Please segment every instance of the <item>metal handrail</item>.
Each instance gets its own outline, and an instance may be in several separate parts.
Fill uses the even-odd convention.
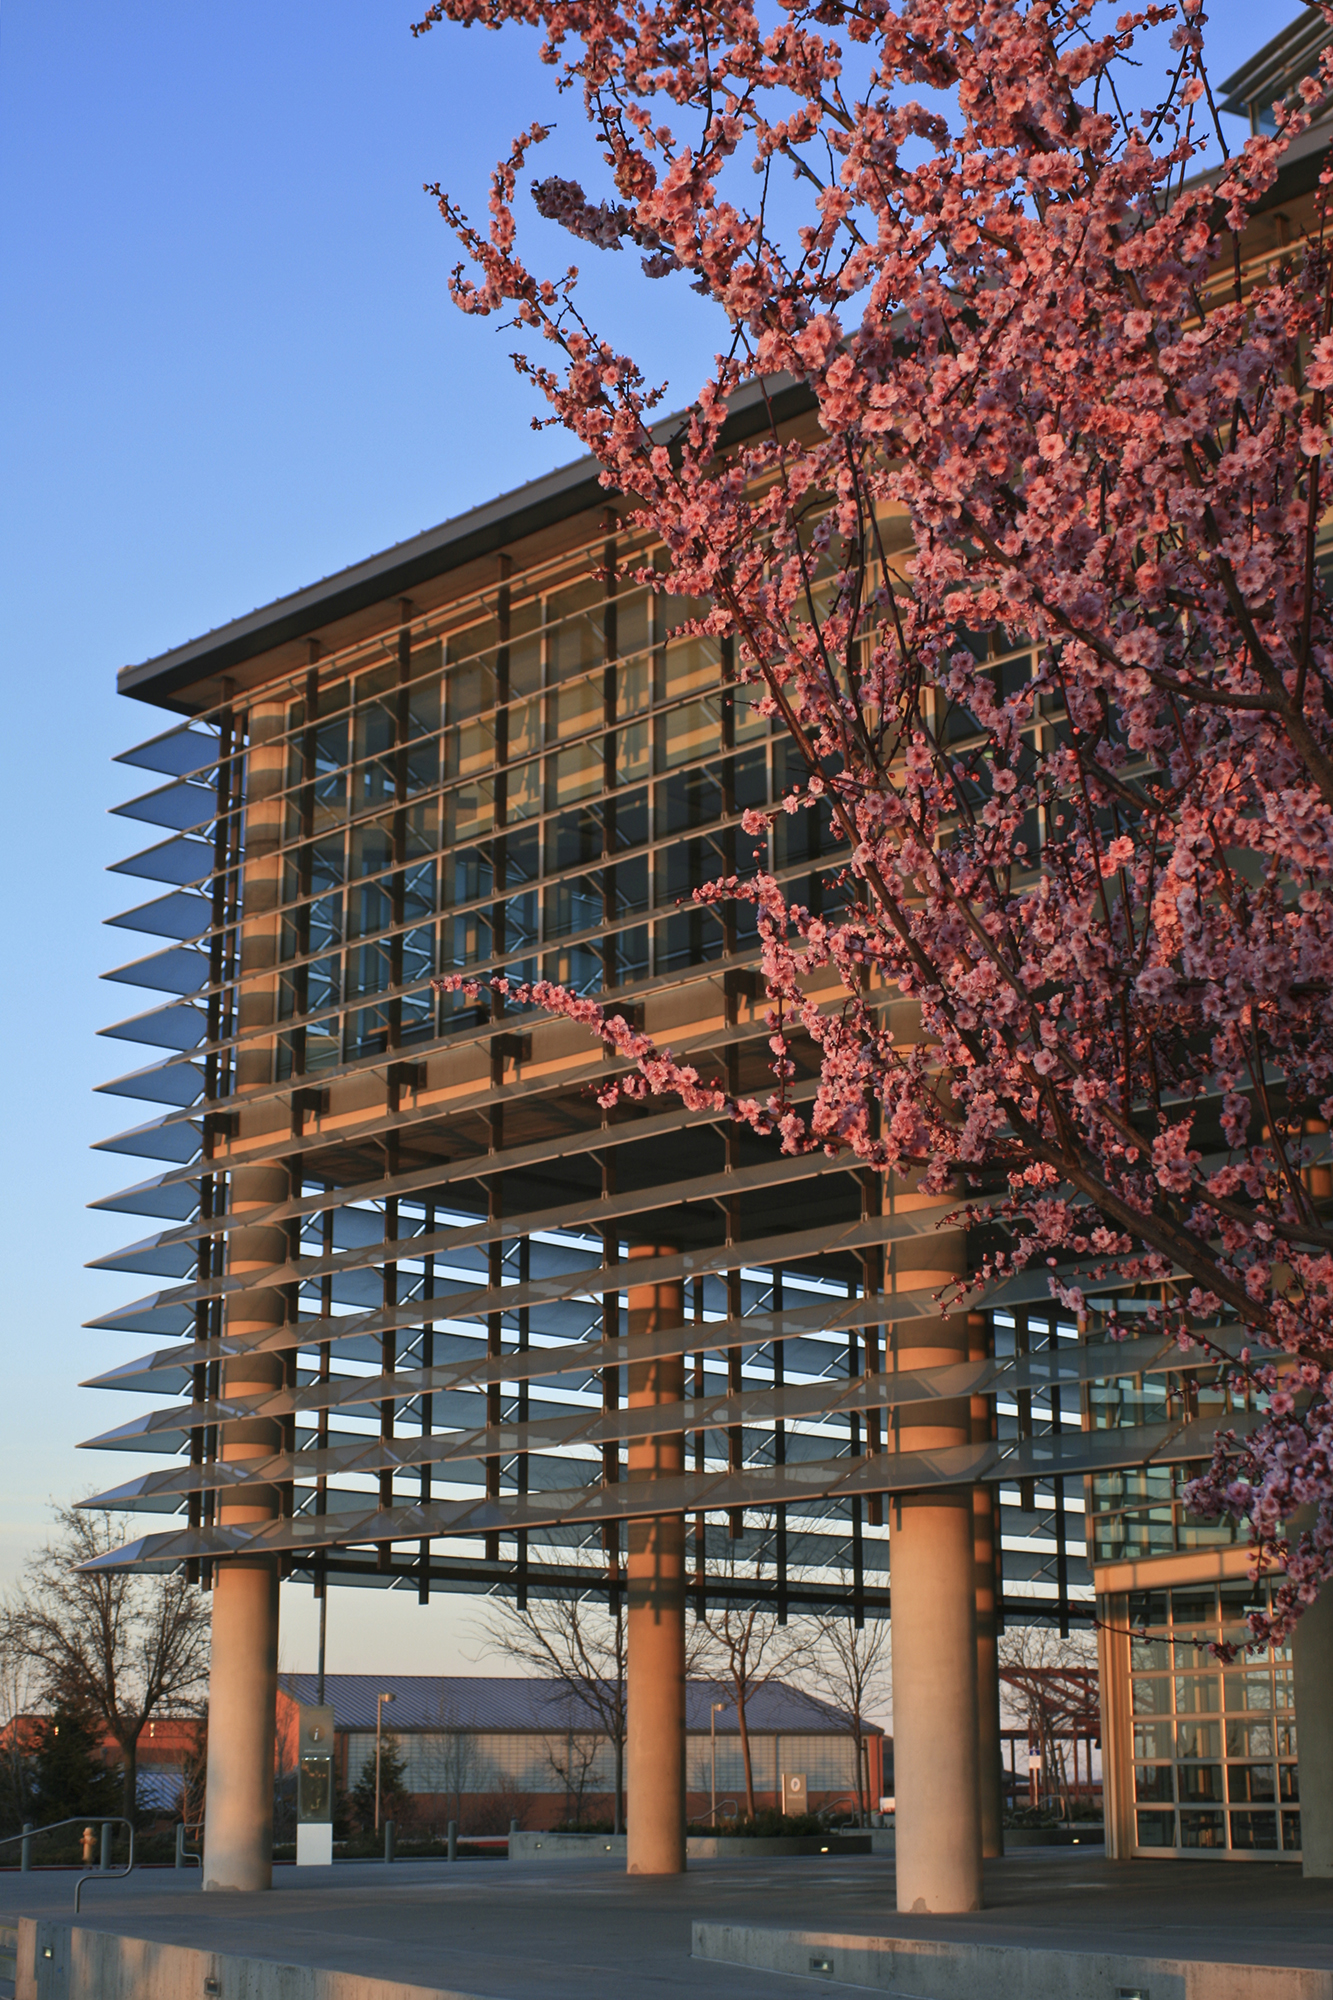
[[[734,1822],[738,1816],[738,1801],[734,1799],[723,1799],[703,1813],[691,1816],[695,1820],[713,1821],[715,1832],[718,1814],[728,1817]]]
[[[0,1837],[0,1845],[23,1843],[22,1852],[26,1856],[28,1850],[27,1843],[46,1834],[72,1826],[123,1825],[128,1829],[129,1841],[128,1861],[124,1868],[94,1870],[81,1876],[75,1886],[74,1911],[80,1913],[81,1890],[86,1880],[123,1878],[132,1872],[134,1867],[134,1823],[125,1816],[81,1815],[36,1828],[30,1827],[15,1835]]]

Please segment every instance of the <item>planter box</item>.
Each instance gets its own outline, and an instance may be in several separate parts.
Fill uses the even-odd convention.
[[[1005,1829],[1003,1835],[1005,1852],[1030,1847],[1069,1846],[1075,1844],[1094,1846],[1104,1844],[1105,1837],[1104,1826],[1099,1823],[1089,1823],[1067,1827]]]
[[[876,1836],[869,1831],[845,1834],[757,1837],[719,1835],[689,1836],[686,1842],[688,1859],[731,1858],[737,1859],[814,1854],[868,1854],[876,1850]],[[520,1832],[509,1836],[509,1855],[512,1860],[626,1858],[626,1837],[622,1835],[531,1832]]]
[[[626,1835],[555,1832],[519,1832],[509,1835],[509,1859],[516,1860],[570,1858],[588,1859],[609,1856],[626,1859]]]
[[[687,1840],[687,1854],[693,1858],[738,1858],[770,1856],[820,1854],[870,1854],[873,1850],[873,1836],[869,1831],[848,1834],[754,1837],[720,1835],[712,1836],[690,1836]]]

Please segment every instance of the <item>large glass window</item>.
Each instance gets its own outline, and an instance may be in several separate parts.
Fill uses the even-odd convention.
[[[1218,1641],[1241,1647],[1247,1638],[1246,1613],[1264,1600],[1248,1582],[1226,1582],[1136,1594],[1129,1599],[1131,1688],[1136,1844],[1142,1851],[1296,1854],[1300,1846],[1300,1818],[1289,1654],[1285,1648],[1241,1653],[1232,1666],[1221,1663],[1207,1648]]]

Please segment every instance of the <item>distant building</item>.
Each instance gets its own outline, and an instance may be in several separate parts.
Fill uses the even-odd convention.
[[[613,1815],[614,1753],[597,1717],[554,1678],[393,1675],[326,1675],[325,1700],[334,1708],[337,1781],[349,1791],[375,1752],[376,1696],[391,1691],[396,1700],[383,1711],[385,1735],[392,1735],[406,1766],[406,1784],[423,1818],[458,1818],[464,1832],[507,1832],[511,1816],[535,1831],[574,1821],[603,1821]],[[811,1809],[851,1802],[856,1787],[855,1746],[844,1722],[826,1703],[781,1682],[771,1682],[751,1696],[746,1711],[758,1807],[778,1806],[782,1773],[805,1775]],[[711,1704],[726,1697],[726,1689],[713,1682],[692,1682],[687,1693],[687,1777],[689,1814],[698,1818],[710,1810],[712,1784]],[[730,1701],[716,1718],[717,1798],[745,1811],[744,1771],[735,1707]],[[876,1803],[892,1782],[892,1742],[877,1725],[867,1725],[868,1796]],[[318,1689],[315,1674],[280,1675],[279,1756],[292,1703],[314,1703]]]

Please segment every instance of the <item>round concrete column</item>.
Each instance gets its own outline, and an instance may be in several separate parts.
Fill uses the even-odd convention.
[[[278,1643],[278,1567],[272,1556],[217,1560],[213,1588],[203,1886],[207,1890],[253,1891],[270,1888]],[[238,1024],[243,1039],[237,1050],[235,1084],[241,1156],[280,1145],[284,1107],[274,1104],[245,1109],[245,1093],[267,1086],[273,1075],[273,1039],[263,1031],[275,1023],[283,800],[285,706],[272,702],[252,708],[247,763]],[[228,1277],[269,1271],[286,1263],[289,1246],[284,1228],[242,1219],[286,1200],[291,1192],[288,1169],[272,1157],[230,1169]],[[287,1318],[282,1292],[261,1284],[229,1295],[224,1319],[228,1336],[261,1336]],[[221,1365],[222,1398],[270,1395],[284,1384],[281,1354],[237,1354]],[[282,1425],[276,1419],[252,1416],[223,1424],[219,1451],[224,1463],[265,1458],[282,1449]],[[220,1495],[219,1520],[223,1528],[253,1526],[280,1512],[276,1489],[260,1484],[231,1500]]]
[[[219,1560],[214,1574],[203,1883],[205,1889],[259,1890],[270,1887],[278,1643],[278,1570],[274,1558]],[[282,1386],[283,1370],[279,1355],[238,1356],[223,1365],[223,1397],[271,1394]],[[273,1419],[250,1418],[225,1425],[220,1456],[228,1463],[266,1457],[282,1448],[281,1425]],[[251,1227],[232,1230],[229,1265],[232,1272],[282,1264],[287,1249],[283,1230]],[[259,1289],[233,1296],[226,1320],[229,1334],[260,1334],[283,1319],[281,1295]],[[288,1176],[281,1170],[258,1167],[240,1170],[233,1176],[233,1209],[268,1206],[286,1197]],[[219,1508],[223,1528],[263,1523],[278,1512],[275,1489],[258,1485]]]
[[[681,1873],[685,1868],[685,1533],[682,1513],[630,1520],[627,1535],[627,1866],[630,1873],[660,1875]],[[683,1321],[683,1288],[679,1280],[628,1287],[630,1339]],[[649,1407],[682,1401],[684,1394],[684,1358],[680,1355],[629,1365],[627,1405]],[[685,1466],[683,1433],[628,1439],[628,1479],[678,1478]],[[630,1259],[673,1255],[670,1246],[631,1246]]]
[[[1304,1613],[1293,1633],[1294,1688],[1304,1876],[1323,1879],[1333,1877],[1333,1585],[1326,1585],[1315,1603]]]
[[[982,1858],[997,1858],[1003,1855],[1003,1778],[998,1661],[999,1608],[998,1603],[999,1551],[996,1545],[994,1498],[992,1487],[979,1484],[972,1489],[974,1547],[978,1706],[978,1763]],[[970,1416],[973,1443],[987,1443],[992,1438],[992,1399],[979,1395],[971,1399]],[[972,1313],[969,1317],[969,1355],[972,1360],[984,1360],[989,1352],[985,1317]]]
[[[897,1901],[899,1911],[953,1913],[980,1909],[982,1844],[979,1766],[975,1516],[972,1490],[965,1487],[894,1495],[889,1508]],[[960,1363],[970,1354],[967,1314],[961,1311],[947,1318],[901,1322],[893,1330],[893,1366],[901,1371]],[[902,1454],[970,1443],[973,1421],[968,1401],[905,1405],[895,1414],[894,1445]],[[965,1247],[961,1235],[932,1238],[918,1253],[935,1268],[912,1273],[913,1289],[960,1270]]]

